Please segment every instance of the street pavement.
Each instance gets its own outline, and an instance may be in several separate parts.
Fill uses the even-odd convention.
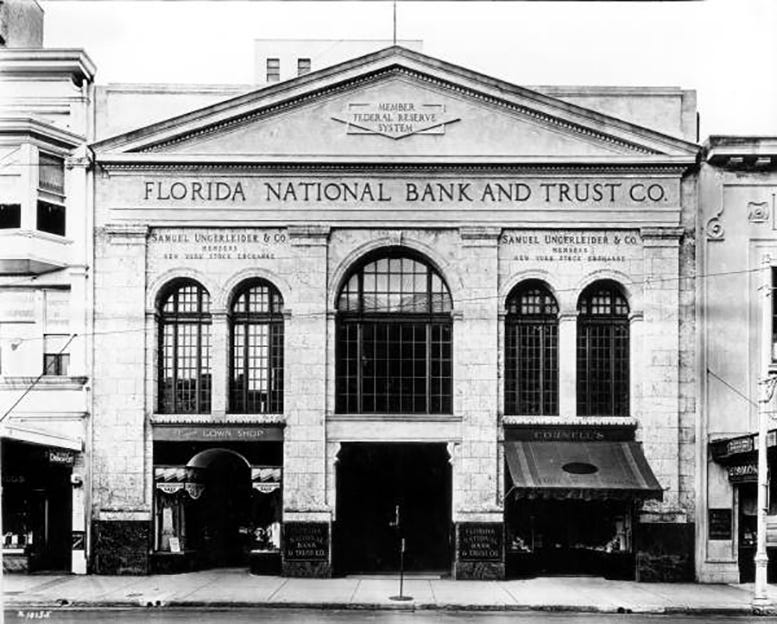
[[[754,616],[602,614],[515,612],[429,611],[372,611],[291,609],[279,608],[275,609],[244,609],[210,610],[174,609],[107,611],[94,610],[86,611],[65,610],[49,611],[20,611],[7,613],[6,620],[9,624],[36,619],[46,619],[62,624],[99,624],[107,621],[113,624],[186,624],[195,620],[210,624],[307,624],[467,624],[474,622],[481,624],[727,624],[754,624],[776,619]]]
[[[386,610],[544,611],[548,612],[737,615],[752,614],[752,585],[665,584],[611,581],[595,577],[549,577],[503,581],[459,581],[431,578],[405,579],[404,593],[413,599],[405,602],[391,600],[398,592],[398,580],[391,578],[357,578],[311,579],[253,576],[243,569],[221,569],[182,574],[145,576],[3,575],[6,609],[143,608],[147,611],[157,608],[232,608],[251,607]],[[777,586],[770,587],[772,603],[777,605]]]

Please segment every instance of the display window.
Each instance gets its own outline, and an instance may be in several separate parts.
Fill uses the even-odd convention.
[[[281,517],[282,509],[281,477],[282,471],[280,467],[256,466],[251,468],[252,491],[251,512],[252,530],[251,553],[280,552]]]

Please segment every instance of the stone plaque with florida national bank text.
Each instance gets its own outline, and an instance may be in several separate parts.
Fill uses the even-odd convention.
[[[495,523],[460,523],[458,527],[458,557],[459,561],[482,562],[501,562],[503,558],[503,525]]]

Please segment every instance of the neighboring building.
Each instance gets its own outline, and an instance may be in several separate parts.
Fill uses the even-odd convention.
[[[256,571],[311,576],[397,570],[401,534],[409,570],[452,572],[456,578],[491,578],[543,573],[595,573],[644,580],[692,579],[695,500],[695,222],[698,197],[695,97],[680,89],[619,90],[572,88],[553,96],[500,81],[401,47],[390,47],[92,144],[95,157],[95,295],[93,528],[92,561],[97,573],[145,572],[243,564]],[[125,127],[122,119],[102,119],[97,109],[97,127]],[[622,110],[628,121],[606,114]]]
[[[91,108],[95,67],[83,51],[18,47],[0,50],[0,295],[0,433],[2,440],[2,514],[4,568],[12,570],[47,570],[87,572],[86,543],[88,529],[90,372],[91,291],[90,282],[92,226],[90,163],[86,144],[92,137]],[[3,2],[0,15],[42,16],[36,2]],[[14,21],[3,25],[7,45],[27,41],[16,32]],[[32,37],[29,45],[39,45],[40,37]],[[42,20],[31,29],[42,32]]]
[[[777,138],[712,136],[704,146],[704,160],[700,177],[700,194],[697,315],[700,333],[698,392],[699,400],[698,448],[697,567],[699,580],[707,582],[747,582],[753,580],[757,516],[756,506],[758,402],[765,396],[762,380],[777,372],[777,310],[773,289],[777,288],[777,215],[774,202],[777,195]],[[777,546],[777,501],[775,479],[770,479],[768,517],[769,581],[775,581],[774,550]],[[772,476],[777,468],[775,450],[774,397],[769,408],[768,462]]]
[[[368,39],[260,39],[254,41],[254,53],[255,65],[254,80],[256,85],[265,85],[287,80],[368,54],[376,52],[392,45],[392,40]],[[396,44],[421,53],[423,45],[422,40],[400,40]]]
[[[0,4],[0,48],[41,48],[43,44],[43,10],[36,0],[3,0]]]

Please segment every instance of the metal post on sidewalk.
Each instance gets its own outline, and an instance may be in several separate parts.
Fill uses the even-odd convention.
[[[404,567],[405,539],[401,534],[400,511],[400,505],[395,505],[395,516],[394,521],[389,523],[389,525],[396,529],[398,533],[400,549],[400,577],[399,594],[388,598],[391,600],[398,601],[407,601],[412,600],[412,596],[405,596],[403,592],[404,576]]]
[[[770,262],[767,257],[762,264],[763,276],[761,290],[762,307],[761,376],[760,385],[762,390],[758,405],[758,425],[757,448],[758,465],[757,472],[757,546],[754,558],[755,568],[755,578],[753,602],[753,609],[759,613],[770,607],[767,589],[767,578],[768,556],[766,545],[767,538],[768,484],[767,438],[769,418],[769,408],[775,389],[777,378],[770,369],[772,358],[772,286],[771,279],[772,271]]]

